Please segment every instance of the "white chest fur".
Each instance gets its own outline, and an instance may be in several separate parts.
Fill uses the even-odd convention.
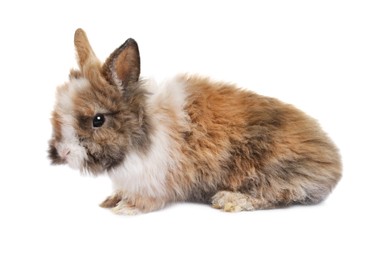
[[[169,110],[175,114],[179,121],[185,121],[185,116],[182,112],[186,97],[184,83],[175,79],[166,82],[164,87],[153,93],[156,93],[149,98],[149,107],[151,114],[153,125],[153,132],[151,136],[151,146],[146,154],[141,154],[137,152],[131,152],[126,157],[123,165],[110,172],[110,177],[113,183],[115,191],[129,197],[136,195],[148,196],[154,198],[166,195],[166,177],[170,169],[174,169],[179,158],[173,158],[181,155],[176,151],[177,145],[171,136],[172,127],[169,127],[172,119],[163,111]]]
[[[131,197],[132,195],[139,194],[152,197],[159,197],[165,195],[165,182],[167,171],[168,173],[170,158],[170,147],[168,134],[166,132],[162,127],[158,127],[152,139],[152,146],[146,155],[133,152],[126,156],[123,165],[110,172],[110,176],[113,182],[114,189],[124,195]]]

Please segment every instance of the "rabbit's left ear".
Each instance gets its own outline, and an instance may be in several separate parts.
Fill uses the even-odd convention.
[[[131,39],[128,39],[118,48],[111,54],[104,64],[102,68],[102,72],[105,78],[112,84],[117,86],[121,89],[126,89],[129,84],[137,82],[139,80],[140,70],[140,58],[138,46],[135,40]]]
[[[74,38],[74,42],[77,54],[79,67],[82,72],[85,71],[88,66],[93,66],[100,63],[99,62],[99,61],[94,53],[86,35],[85,31],[79,28],[75,32]]]

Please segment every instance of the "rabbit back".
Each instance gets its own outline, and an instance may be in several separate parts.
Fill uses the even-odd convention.
[[[179,171],[172,171],[167,177],[173,191],[189,200],[209,201],[217,191],[229,191],[242,193],[265,200],[270,207],[298,203],[310,204],[320,202],[329,194],[341,177],[341,162],[337,148],[323,131],[315,120],[294,107],[273,98],[266,97],[223,83],[216,83],[204,78],[185,76],[180,79],[185,82],[186,99],[183,106],[185,124],[179,130],[177,143],[181,143],[180,150],[181,155]]]

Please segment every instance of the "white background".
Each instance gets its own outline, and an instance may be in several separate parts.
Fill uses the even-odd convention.
[[[387,1],[312,1],[196,1],[86,1],[64,1],[60,3],[53,1],[1,1],[0,6],[0,70],[1,76],[0,119],[0,259],[357,259],[389,259],[389,180],[389,132],[390,95],[386,91],[390,86],[390,9]],[[52,167],[46,157],[47,143],[51,135],[50,116],[54,100],[55,87],[66,81],[69,69],[76,66],[73,45],[73,33],[78,26],[85,29],[98,57],[104,59],[129,37],[135,38],[140,46],[143,76],[163,80],[181,71],[210,76],[214,79],[236,83],[240,86],[293,104],[315,117],[339,146],[343,158],[344,172],[343,179],[325,202],[315,206],[230,214],[221,212],[204,205],[179,203],[157,212],[133,217],[117,216],[97,206],[111,191],[110,180],[105,177],[94,178],[83,176],[65,166]]]

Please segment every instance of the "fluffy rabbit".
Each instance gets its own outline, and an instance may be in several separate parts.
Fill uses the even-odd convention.
[[[274,208],[297,204],[315,204],[325,199],[341,178],[341,162],[337,148],[313,119],[294,107],[272,98],[266,97],[226,84],[195,76],[180,75],[159,86],[149,81],[140,79],[140,58],[137,44],[133,39],[129,39],[111,54],[103,65],[96,57],[83,30],[79,29],[75,31],[74,41],[78,58],[79,70],[71,70],[68,83],[58,87],[56,105],[52,115],[53,135],[49,145],[49,157],[53,164],[67,164],[73,168],[94,174],[107,174],[112,179],[114,192],[100,205],[119,214],[134,214],[156,210],[171,202],[180,201],[193,201],[209,203],[214,207],[226,211],[237,211]]]

